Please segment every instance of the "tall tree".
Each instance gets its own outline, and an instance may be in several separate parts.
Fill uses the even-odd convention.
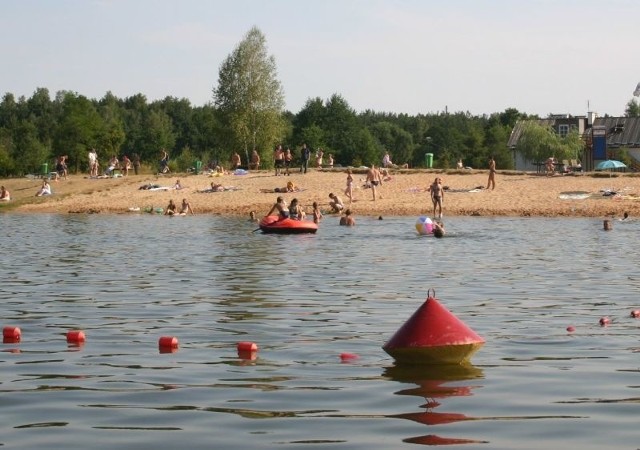
[[[284,94],[277,76],[275,58],[267,54],[266,38],[257,27],[253,27],[235,49],[222,64],[219,71],[218,85],[213,90],[213,98],[218,110],[220,119],[228,131],[227,143],[235,148],[227,149],[228,154],[239,147],[245,151],[245,159],[249,159],[249,150],[255,148],[265,157],[270,148],[283,137],[285,126],[282,116],[284,105]]]
[[[87,149],[94,145],[99,136],[104,132],[104,122],[91,101],[85,97],[68,91],[64,96],[62,102],[62,113],[56,131],[53,148],[57,155],[69,155],[69,165],[74,167],[76,173],[87,160]]]

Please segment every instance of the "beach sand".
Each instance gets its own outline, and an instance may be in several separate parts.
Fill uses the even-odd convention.
[[[312,169],[305,175],[296,170],[289,176],[274,176],[273,171],[257,171],[242,175],[229,174],[212,177],[204,174],[142,175],[102,179],[90,179],[81,174],[71,175],[68,180],[52,181],[53,196],[34,197],[42,182],[34,178],[4,179],[0,181],[11,193],[12,201],[0,206],[0,212],[124,213],[151,208],[165,208],[171,198],[178,204],[186,197],[197,214],[209,214],[247,216],[254,210],[259,218],[267,213],[279,195],[283,195],[288,202],[296,197],[309,214],[312,210],[312,202],[317,201],[324,212],[328,211],[329,192],[337,193],[356,216],[408,216],[431,215],[433,211],[429,194],[426,190],[436,176],[442,177],[445,188],[443,207],[444,218],[452,216],[508,216],[521,217],[532,216],[619,217],[627,210],[632,217],[640,215],[640,177],[633,174],[615,174],[591,173],[549,177],[533,173],[497,171],[495,190],[477,189],[486,186],[488,171],[398,170],[391,173],[391,178],[378,190],[382,197],[373,202],[371,189],[364,187],[365,169],[354,170],[355,201],[350,206],[345,195],[346,179],[345,169],[318,170]],[[184,188],[153,191],[138,189],[148,183],[171,188],[179,178]],[[284,188],[289,180],[301,189],[297,192],[282,194],[272,192],[276,188]],[[202,193],[197,191],[209,188],[211,181],[229,188],[224,192]],[[620,195],[604,196],[602,191],[614,191]]]

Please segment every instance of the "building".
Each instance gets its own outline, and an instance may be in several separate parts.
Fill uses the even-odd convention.
[[[593,169],[598,162],[608,159],[621,159],[623,148],[628,158],[628,166],[633,170],[640,171],[640,117],[599,117],[594,113],[589,112],[587,116],[552,115],[548,118],[535,120],[540,126],[550,127],[561,136],[566,135],[571,129],[576,129],[583,138],[585,145],[583,154],[577,158],[581,160],[583,169],[588,171]],[[507,144],[513,155],[515,169],[522,171],[535,171],[540,170],[541,161],[527,161],[517,150],[517,144],[525,125],[529,121],[518,121],[513,129]]]

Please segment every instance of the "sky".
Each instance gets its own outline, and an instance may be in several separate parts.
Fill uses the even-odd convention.
[[[310,98],[326,100],[337,93],[356,111],[420,114],[465,112],[474,115],[500,113],[509,108],[543,117],[553,114],[585,115],[589,111],[621,117],[640,79],[640,61],[637,48],[640,37],[640,0],[625,0],[175,0],[2,0],[0,19],[0,94],[30,97],[37,88],[47,88],[53,98],[58,91],[71,91],[98,100],[108,92],[122,99],[142,93],[149,102],[169,96],[188,99],[194,107],[212,102],[220,66],[254,25],[265,35],[269,54],[275,58],[287,110],[297,114]]]

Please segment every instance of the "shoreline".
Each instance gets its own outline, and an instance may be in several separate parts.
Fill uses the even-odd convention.
[[[443,218],[455,216],[551,217],[602,217],[621,216],[626,210],[632,217],[640,215],[640,176],[632,173],[590,173],[551,177],[529,172],[497,171],[495,190],[485,190],[489,171],[475,170],[400,169],[390,171],[391,180],[384,182],[378,192],[383,196],[373,202],[371,189],[364,188],[365,169],[354,169],[354,202],[350,205],[344,193],[346,185],[346,169],[312,169],[302,175],[296,167],[289,176],[275,176],[272,171],[253,171],[244,175],[209,176],[204,174],[144,174],[115,178],[91,179],[82,174],[72,175],[67,180],[51,181],[53,196],[34,197],[43,180],[36,178],[1,179],[0,183],[11,192],[12,201],[0,203],[1,213],[132,214],[130,209],[165,208],[171,198],[178,204],[186,197],[197,214],[247,216],[254,210],[259,218],[267,213],[280,194],[289,202],[296,197],[308,214],[312,213],[312,202],[318,202],[322,211],[328,210],[329,193],[336,193],[355,216],[431,216],[433,211],[430,195],[426,190],[436,176],[442,177],[445,188],[443,203]],[[283,188],[290,180],[301,190],[291,193],[275,193],[274,188]],[[227,190],[220,192],[202,193],[212,182],[223,185]],[[154,191],[138,189],[145,184],[159,185],[167,189]],[[171,189],[178,178],[183,189]],[[617,195],[604,196],[602,191],[614,191]]]

